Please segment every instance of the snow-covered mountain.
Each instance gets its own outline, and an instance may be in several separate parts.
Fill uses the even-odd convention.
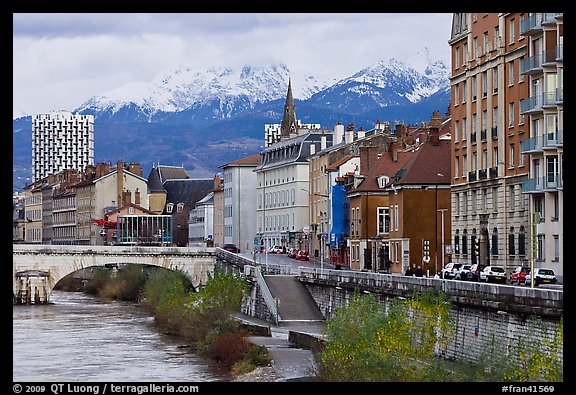
[[[168,113],[177,113],[194,109],[211,108],[208,112],[215,118],[229,118],[248,109],[252,109],[258,104],[285,98],[287,89],[287,82],[290,77],[293,81],[293,93],[295,98],[304,100],[334,82],[325,77],[322,78],[304,74],[292,75],[286,65],[280,64],[268,66],[253,66],[247,65],[238,69],[222,67],[199,71],[188,67],[179,67],[160,74],[149,83],[132,83],[93,97],[75,110],[82,113],[89,112],[97,116],[107,114],[106,118],[115,119],[114,115],[130,110],[135,112],[140,119],[142,114],[149,121],[165,119]],[[123,113],[122,118],[127,118]]]
[[[95,115],[95,162],[121,160],[141,163],[145,169],[155,162],[184,165],[191,174],[200,169],[213,169],[216,174],[220,165],[260,151],[263,145],[265,123],[281,123],[288,82],[291,79],[297,117],[304,123],[318,123],[324,128],[333,128],[336,123],[354,123],[357,127],[372,128],[376,119],[414,124],[429,120],[433,111],[445,111],[450,103],[449,68],[440,61],[432,61],[418,54],[418,67],[393,59],[387,62],[381,61],[339,81],[289,70],[286,65],[246,66],[237,69],[224,67],[205,70],[195,70],[188,67],[178,67],[161,74],[148,83],[132,83],[93,97],[72,112]],[[31,173],[31,116],[13,119],[13,148],[14,186],[18,187]]]
[[[424,73],[419,72],[404,62],[392,58],[388,63],[381,61],[360,71],[311,97],[310,101],[320,106],[329,107],[350,113],[359,114],[369,111],[375,108],[416,103],[440,91],[449,89],[449,72],[446,66],[440,61],[435,61],[427,66]]]
[[[190,120],[197,122],[208,122],[230,118],[272,101],[285,98],[288,79],[291,79],[294,98],[318,107],[351,114],[359,114],[377,108],[415,103],[449,87],[449,70],[441,61],[430,61],[423,74],[404,62],[392,59],[388,62],[381,61],[337,82],[326,77],[293,73],[283,64],[260,66],[247,65],[238,69],[223,67],[199,71],[188,67],[180,67],[164,72],[148,83],[132,83],[93,97],[74,111],[88,113],[103,121],[122,122],[164,122]]]

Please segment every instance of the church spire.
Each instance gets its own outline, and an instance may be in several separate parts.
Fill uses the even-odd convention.
[[[280,139],[288,139],[292,137],[297,134],[297,121],[295,112],[295,108],[291,85],[291,79],[289,78],[288,88],[285,105],[284,106],[284,112],[280,130]]]

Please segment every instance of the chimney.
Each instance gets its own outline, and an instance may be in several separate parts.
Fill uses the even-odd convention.
[[[378,147],[374,146],[364,146],[359,148],[360,160],[360,174],[365,175],[369,172],[370,167],[378,158]]]
[[[342,142],[344,133],[344,126],[341,122],[337,122],[334,129],[334,141],[333,143],[334,145],[339,144]]]
[[[390,143],[389,149],[392,161],[395,162],[397,162],[398,158],[398,150],[397,143],[398,142],[394,141]]]
[[[131,191],[129,190],[125,191],[122,191],[122,197],[121,206],[123,206],[127,205],[131,203]]]
[[[140,206],[141,204],[141,199],[140,192],[138,188],[136,188],[135,195],[135,200],[134,202],[135,204]]]
[[[142,176],[142,169],[140,164],[138,163],[130,163],[128,166],[128,171],[139,176]]]
[[[354,141],[353,136],[354,138],[354,131],[355,129],[354,124],[349,124],[347,127],[345,138],[345,143],[348,144],[352,143]]]
[[[357,133],[357,138],[360,139],[364,138],[365,136],[365,132],[361,126]]]
[[[434,146],[439,144],[439,136],[442,123],[442,119],[441,115],[439,111],[435,111],[432,115],[429,127],[429,132],[430,140]]]
[[[323,150],[327,148],[327,139],[325,134],[323,130],[322,132],[321,139],[321,150]]]

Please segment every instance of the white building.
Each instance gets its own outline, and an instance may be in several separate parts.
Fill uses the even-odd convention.
[[[90,115],[73,114],[66,111],[60,111],[47,114],[34,115],[32,122],[32,164],[33,182],[41,179],[48,175],[57,173],[62,170],[69,169],[83,171],[87,165],[94,165],[94,117]]]
[[[223,233],[223,242],[237,245],[241,252],[252,252],[255,246],[254,241],[256,234],[256,174],[253,170],[258,166],[260,159],[260,154],[256,154],[227,163],[219,167],[223,170]]]
[[[214,239],[214,192],[209,192],[206,196],[197,202],[194,209],[190,210],[188,226],[189,227],[188,238],[188,246],[194,246],[205,245],[206,241]]]

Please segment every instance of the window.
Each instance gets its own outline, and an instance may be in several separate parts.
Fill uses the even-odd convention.
[[[511,19],[509,22],[509,44],[514,44],[515,42],[515,19]]]
[[[459,103],[459,92],[460,86],[459,84],[455,84],[454,87],[454,101],[456,107]]]
[[[471,83],[472,85],[472,101],[476,101],[477,97],[477,77],[473,75]]]
[[[184,207],[184,203],[181,202],[177,204],[177,212],[182,212]]]
[[[134,207],[129,207],[128,212],[130,214],[134,214]]]
[[[454,240],[454,250],[455,254],[459,254],[460,252],[460,241],[459,230],[456,230],[456,232]]]
[[[492,255],[497,256],[498,254],[498,229],[495,227],[493,230],[492,236],[491,249]]]
[[[508,164],[509,168],[511,168],[515,167],[515,147],[514,143],[510,143],[509,146],[509,160]]]
[[[510,256],[515,256],[516,254],[515,242],[514,231],[514,227],[510,227],[510,232],[508,236],[508,244],[509,250],[508,252]]]
[[[487,83],[488,80],[487,71],[483,71],[485,72],[482,72],[482,78],[481,76],[482,82],[481,80],[482,86],[482,97],[485,98],[487,97],[487,92],[488,88]]]
[[[378,234],[388,234],[390,230],[390,225],[389,208],[387,207],[381,207],[377,209],[378,211]]]
[[[166,206],[166,211],[167,213],[171,213],[173,212],[173,208],[174,204],[172,203],[168,203]]]
[[[498,93],[499,79],[498,67],[494,67],[492,70],[493,82],[492,86],[493,88],[493,94],[494,94]]]
[[[510,86],[514,85],[515,79],[515,72],[514,61],[510,61],[508,64],[508,85]]]
[[[457,119],[454,123],[454,141],[457,142],[460,140],[460,123]]]
[[[458,69],[460,66],[460,55],[461,57],[460,51],[460,47],[456,47],[455,50],[455,69]]]
[[[467,235],[467,231],[465,229],[464,232],[462,236],[462,254],[467,255],[468,253]]]
[[[559,248],[560,250],[559,243],[559,235],[553,235],[554,241],[554,258],[553,260],[557,262],[559,261]]]
[[[514,114],[515,108],[514,102],[510,102],[512,103],[509,103],[508,124],[509,128],[510,128],[514,127],[515,121],[514,123],[515,117],[515,112]]]
[[[462,83],[462,104],[465,104],[467,100],[468,92],[468,85],[466,80],[465,79]]]
[[[519,255],[523,256],[526,255],[526,246],[525,237],[526,239],[525,231],[523,226],[521,226],[519,231],[518,240],[518,251]]]

